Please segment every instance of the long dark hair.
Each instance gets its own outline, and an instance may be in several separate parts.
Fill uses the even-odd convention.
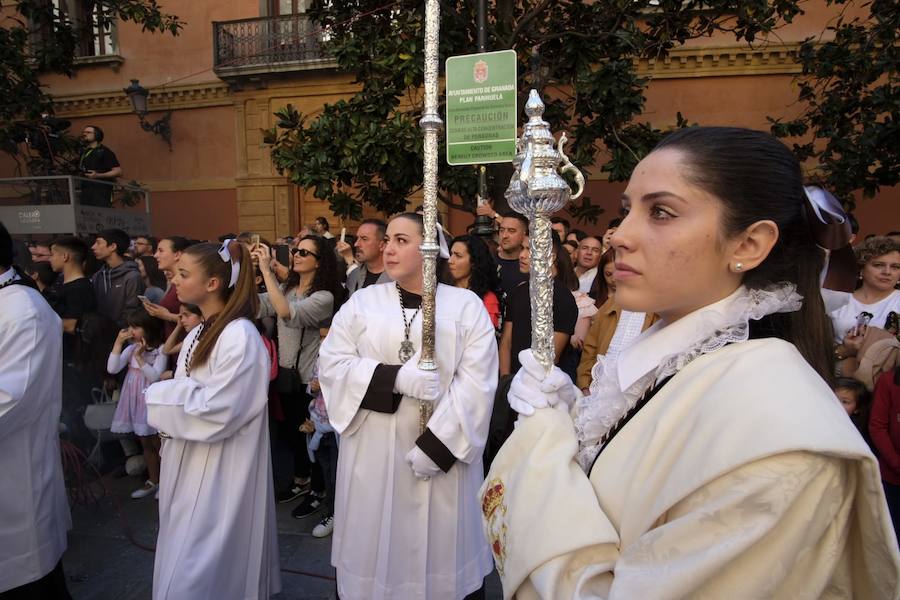
[[[552,235],[554,257],[554,261],[557,272],[554,280],[570,291],[575,291],[579,289],[579,281],[571,261],[569,254],[565,249],[558,235]]]
[[[145,344],[148,349],[157,349],[164,341],[163,322],[159,319],[152,317],[142,306],[129,312],[126,316],[126,321],[129,326],[143,328],[145,336]]]
[[[460,243],[464,244],[469,255],[471,269],[469,278],[468,289],[483,299],[487,292],[496,292],[498,288],[498,280],[496,264],[485,241],[479,237],[466,234],[454,238],[450,245],[451,252],[453,245]]]
[[[733,127],[693,127],[675,131],[664,138],[653,151],[671,149],[683,153],[683,176],[689,181],[720,199],[723,207],[722,235],[726,238],[737,235],[756,222],[767,219],[776,223],[779,233],[778,240],[764,261],[757,267],[744,273],[743,284],[751,290],[785,282],[794,284],[803,299],[802,308],[796,312],[771,315],[773,324],[782,337],[795,345],[810,365],[828,382],[833,380],[832,328],[820,292],[819,277],[824,261],[824,253],[815,243],[808,227],[806,201],[800,164],[788,148],[767,133]]]
[[[598,269],[590,290],[589,296],[595,300],[595,304],[598,308],[606,302],[609,298],[609,288],[604,275],[604,270],[606,265],[614,261],[615,257],[615,252],[613,248],[610,248],[602,254],[598,265]]]
[[[259,308],[259,300],[255,284],[254,269],[249,252],[241,242],[231,241],[228,246],[232,261],[223,261],[219,253],[219,244],[203,243],[190,246],[184,250],[183,254],[193,256],[207,277],[215,277],[220,281],[219,293],[225,304],[224,309],[208,321],[200,339],[191,357],[191,367],[205,364],[209,358],[220,334],[230,322],[240,318],[255,319]],[[238,278],[235,287],[228,287],[231,277],[231,263],[239,261],[240,266]]]
[[[165,291],[168,285],[165,276],[159,268],[157,260],[152,256],[144,256],[136,257],[143,264],[147,279],[150,285],[161,289]]]
[[[335,314],[343,302],[345,293],[338,273],[336,253],[330,243],[319,235],[308,235],[301,238],[297,243],[307,240],[312,241],[316,248],[315,252],[319,255],[316,269],[310,286],[306,293],[307,296],[319,291],[327,291],[333,295],[333,305]],[[300,284],[300,275],[293,270],[293,256],[290,271],[284,285],[285,294]]]

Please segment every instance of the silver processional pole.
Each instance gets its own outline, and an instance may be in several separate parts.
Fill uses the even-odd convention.
[[[570,200],[578,198],[583,193],[585,180],[581,173],[570,161],[563,151],[567,139],[564,132],[556,144],[548,123],[541,118],[545,107],[537,91],[532,88],[525,106],[525,111],[529,118],[516,145],[517,154],[513,162],[515,169],[505,195],[510,207],[529,219],[530,269],[530,296],[532,320],[532,350],[539,363],[548,371],[554,365],[553,323],[552,234],[550,216],[564,207]],[[577,185],[577,192],[573,195],[569,184],[560,176],[560,172],[573,172]]]
[[[439,247],[437,239],[437,187],[438,165],[438,136],[443,123],[438,113],[439,24],[440,16],[439,0],[426,0],[425,9],[424,110],[419,126],[424,130],[424,180],[423,185],[424,237],[421,249],[423,256],[422,333],[422,347],[418,367],[433,372],[437,367],[434,356],[435,342],[435,318],[436,264]],[[420,434],[424,432],[433,409],[432,402],[419,401]]]

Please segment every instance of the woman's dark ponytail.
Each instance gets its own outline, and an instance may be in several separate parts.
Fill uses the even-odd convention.
[[[231,256],[231,261],[223,261],[219,253],[220,246],[209,243],[196,244],[185,249],[184,253],[194,257],[208,277],[215,277],[223,283],[219,289],[225,302],[225,308],[207,322],[191,358],[191,367],[206,364],[221,333],[230,322],[240,318],[254,319],[258,313],[259,303],[254,274],[254,267],[249,253],[243,243],[232,240],[227,247]],[[231,277],[231,265],[235,262],[241,262],[237,281],[234,287],[228,287]]]

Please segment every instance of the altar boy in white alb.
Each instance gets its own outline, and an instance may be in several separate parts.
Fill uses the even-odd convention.
[[[420,371],[416,366],[421,345],[420,297],[422,284],[421,217],[407,214],[396,217],[389,225],[384,265],[395,283],[376,285],[357,291],[334,318],[332,327],[320,351],[320,380],[331,423],[341,435],[332,555],[340,597],[356,600],[383,599],[422,599],[459,600],[481,589],[484,577],[492,570],[490,552],[481,529],[477,492],[483,478],[482,459],[498,372],[497,350],[491,321],[480,299],[469,291],[439,284],[436,295],[436,346],[437,374]],[[419,432],[419,399],[434,401],[434,412],[424,433]]]
[[[71,524],[62,471],[58,435],[62,388],[62,322],[38,291],[29,287],[12,266],[12,241],[5,227],[0,222],[0,595],[15,598],[69,598],[60,561],[66,547],[66,532]]]

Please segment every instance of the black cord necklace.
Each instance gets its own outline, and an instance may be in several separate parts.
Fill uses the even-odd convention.
[[[414,348],[410,338],[410,331],[413,322],[420,309],[416,308],[411,318],[407,322],[406,313],[406,308],[403,297],[403,292],[399,284],[395,282],[395,285],[398,292],[400,303],[404,324],[404,339],[401,343],[398,356],[402,363],[406,363],[414,354]]]
[[[16,271],[15,267],[10,267],[12,274],[8,280],[0,284],[0,290],[10,285],[20,283],[20,278],[17,271]]]
[[[195,347],[205,331],[206,322],[201,322],[198,327],[200,328],[197,334],[191,343],[185,356],[184,365],[186,376],[190,377],[192,357]]]

